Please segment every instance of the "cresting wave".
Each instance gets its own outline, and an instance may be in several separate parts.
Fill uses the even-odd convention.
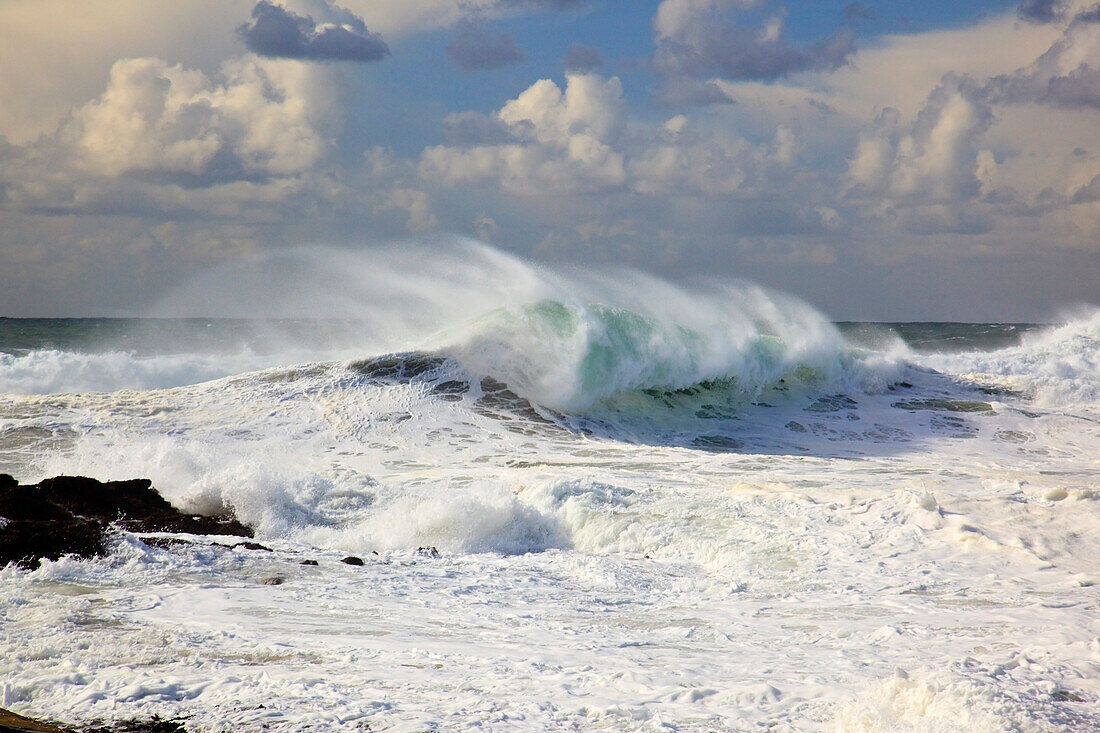
[[[972,375],[979,378],[999,381],[1028,395],[1036,405],[1046,407],[1081,406],[1100,402],[1100,309],[1075,314],[1059,326],[1024,335],[1019,345],[993,351],[964,354],[942,354],[925,360],[930,367],[950,373]]]
[[[880,388],[897,376],[899,364],[894,359],[861,351],[848,345],[833,326],[804,306],[780,304],[759,292],[751,310],[743,304],[724,304],[717,294],[697,295],[670,313],[591,302],[544,300],[532,304],[498,309],[462,327],[456,338],[441,337],[440,353],[450,355],[475,374],[490,376],[539,406],[566,411],[583,411],[645,394],[704,390],[726,393],[731,400],[748,400],[780,385],[835,390]],[[810,322],[794,319],[793,308],[803,309]]]
[[[572,272],[539,268],[476,243],[466,241],[440,246],[419,245],[361,255],[325,250],[285,253],[250,262],[239,262],[190,285],[165,300],[156,315],[191,316],[198,302],[216,309],[218,315],[267,320],[237,322],[241,347],[209,353],[202,349],[149,353],[119,350],[96,353],[43,348],[18,355],[0,355],[0,391],[19,394],[166,388],[292,363],[414,352],[451,356],[473,373],[499,380],[530,401],[552,409],[583,410],[617,396],[645,390],[679,390],[716,383],[747,397],[789,380],[835,389],[876,389],[895,377],[899,361],[893,353],[871,353],[852,348],[824,316],[796,299],[747,283],[701,283],[689,289],[636,271]],[[269,319],[306,317],[331,324],[334,319],[347,319],[347,328],[311,353],[302,351],[301,331],[287,332],[280,348],[273,334],[281,325]],[[298,273],[293,281],[285,281],[285,271]]]

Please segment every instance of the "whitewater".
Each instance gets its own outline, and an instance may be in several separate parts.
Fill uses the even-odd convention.
[[[28,483],[62,473],[108,480],[147,477],[175,505],[192,512],[233,511],[271,552],[228,547],[208,537],[162,547],[120,530],[105,559],[47,561],[36,571],[0,568],[0,707],[70,725],[159,717],[182,720],[189,731],[305,730],[655,730],[1100,731],[1100,311],[1083,309],[1050,326],[837,324],[796,299],[749,283],[706,281],[687,287],[635,272],[549,270],[467,242],[448,254],[405,248],[365,256],[307,250],[229,266],[165,298],[161,319],[0,321],[0,470]]]

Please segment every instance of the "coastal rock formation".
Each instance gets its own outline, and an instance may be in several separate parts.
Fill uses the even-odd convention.
[[[0,567],[14,562],[28,569],[37,568],[43,558],[54,560],[70,554],[86,558],[106,554],[105,535],[112,525],[131,532],[167,532],[254,537],[251,529],[230,516],[213,517],[183,513],[166,501],[152,486],[149,479],[101,482],[87,477],[62,476],[46,479],[35,485],[21,485],[10,475],[0,473]]]
[[[77,729],[59,727],[49,723],[19,715],[0,707],[0,733],[78,733],[78,729],[84,733],[188,733],[181,722],[172,720],[165,720],[155,716],[147,720],[133,720],[121,721],[107,725],[93,724],[93,727]]]

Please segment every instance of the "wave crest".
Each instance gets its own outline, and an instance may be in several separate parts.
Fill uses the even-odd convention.
[[[492,376],[534,403],[547,408],[566,411],[584,410],[628,393],[716,388],[749,398],[784,381],[828,388],[873,388],[889,382],[889,358],[870,355],[850,346],[831,323],[802,304],[782,304],[757,291],[760,300],[747,309],[747,303],[677,292],[689,302],[671,312],[596,302],[542,300],[532,304],[500,308],[473,322],[441,348],[475,373]],[[666,290],[673,286],[659,283]]]

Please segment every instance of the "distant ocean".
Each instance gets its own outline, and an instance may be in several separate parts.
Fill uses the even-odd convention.
[[[1100,729],[1100,312],[1087,312],[1058,325],[833,323],[806,306],[753,287],[691,291],[650,281],[636,288],[604,283],[513,299],[410,340],[378,337],[374,320],[0,319],[0,469],[27,484],[61,472],[110,479],[148,477],[167,498],[188,511],[232,509],[273,553],[201,543],[160,548],[119,532],[109,558],[0,570],[0,707],[73,724],[147,717],[184,718],[189,730],[784,730],[1039,731]],[[366,560],[360,568],[339,562],[351,553]]]

